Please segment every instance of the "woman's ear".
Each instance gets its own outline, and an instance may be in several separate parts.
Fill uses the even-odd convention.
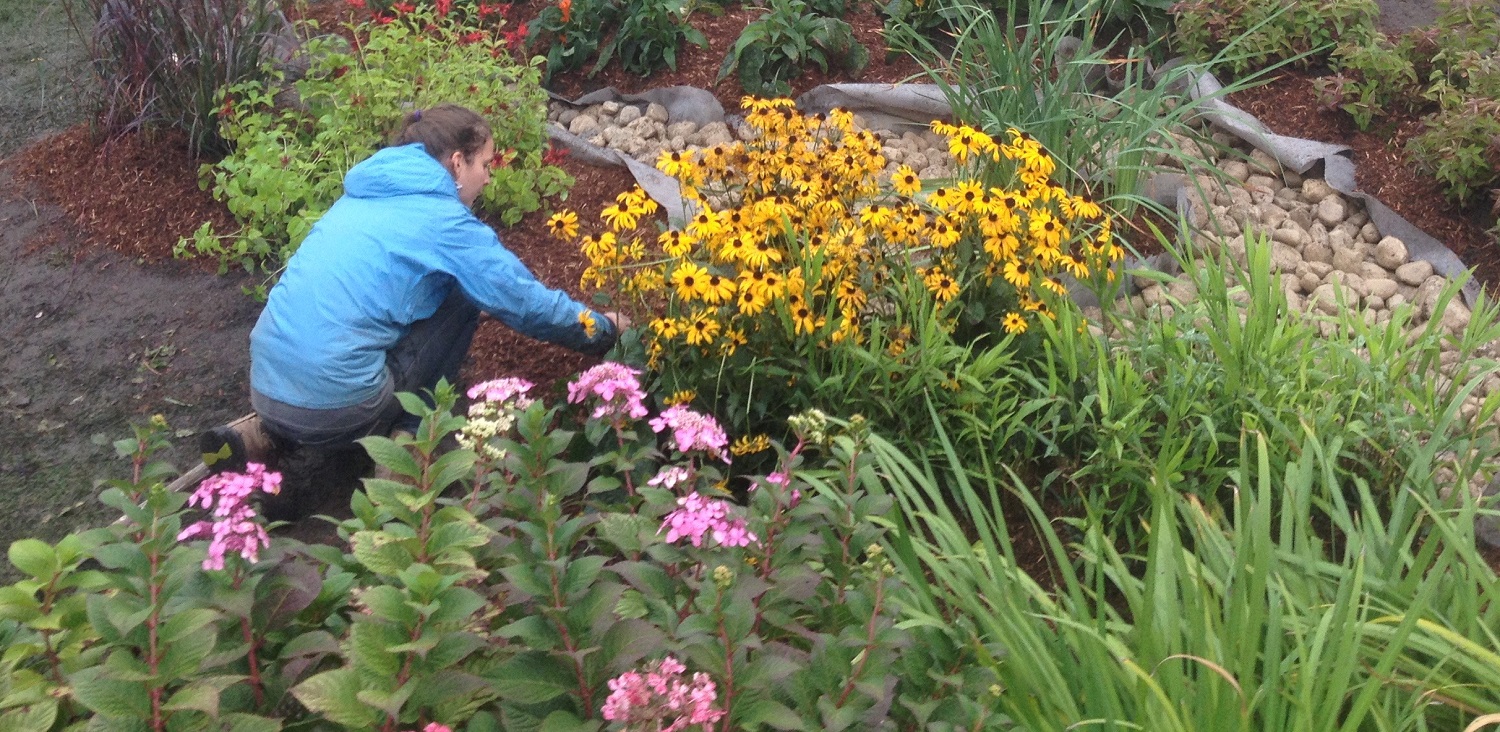
[[[461,151],[455,150],[450,155],[444,166],[452,175],[456,178],[461,165],[466,161]]]

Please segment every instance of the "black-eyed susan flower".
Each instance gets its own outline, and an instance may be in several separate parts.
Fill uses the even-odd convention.
[[[1031,283],[1031,275],[1029,266],[1023,260],[1013,259],[1006,262],[1002,271],[1002,275],[1005,280],[1017,289],[1024,289],[1029,287]]]
[[[637,225],[639,220],[639,213],[632,208],[615,203],[603,208],[600,213],[600,218],[616,232],[634,229]]]
[[[675,267],[669,279],[676,289],[676,293],[679,299],[686,301],[690,301],[702,298],[707,289],[709,274],[706,269],[692,262],[685,262]]]
[[[649,327],[657,337],[664,340],[676,337],[680,332],[680,324],[675,318],[656,318],[649,323]]]
[[[721,356],[733,356],[739,346],[745,345],[749,340],[743,330],[736,328],[726,328],[723,332],[722,337],[719,342]]]
[[[791,312],[795,334],[800,335],[810,335],[816,333],[826,323],[826,319],[817,315],[809,304],[802,304],[792,309]]]
[[[901,196],[914,196],[921,190],[922,182],[916,171],[907,165],[901,165],[893,174],[891,179],[893,190]]]
[[[546,227],[550,235],[557,239],[565,241],[575,238],[579,231],[577,214],[570,210],[565,210],[553,214],[546,222]]]
[[[591,262],[598,266],[605,266],[616,263],[618,253],[616,236],[609,231],[585,236],[582,241],[582,252]]]
[[[664,150],[659,156],[656,162],[656,168],[669,176],[676,177],[681,177],[692,170],[693,166],[692,157],[688,152]]]
[[[958,295],[961,289],[955,278],[940,267],[934,267],[925,274],[924,281],[928,289],[938,302],[949,302]]]
[[[717,274],[711,274],[708,278],[703,296],[704,302],[717,305],[734,301],[737,288],[734,280]]]
[[[1024,316],[1016,312],[1007,312],[1002,319],[1002,326],[1006,332],[1013,335],[1024,334],[1029,326]]]
[[[744,315],[751,316],[757,315],[763,311],[769,303],[770,298],[750,288],[746,287],[740,289],[736,296],[736,305],[739,312]]]
[[[769,436],[764,434],[742,435],[733,442],[730,447],[731,454],[739,456],[758,453],[770,449],[771,443]]]
[[[961,232],[956,222],[950,216],[944,215],[935,219],[927,232],[929,241],[933,246],[946,249],[957,243],[961,237]]]
[[[591,339],[595,337],[597,330],[597,322],[593,312],[586,308],[579,312],[577,318],[579,322],[583,327],[587,338]]]
[[[683,328],[687,344],[704,346],[711,345],[721,329],[721,324],[707,312],[701,312]]]
[[[664,405],[668,407],[684,404],[690,404],[696,397],[696,391],[689,389],[676,391],[663,400]]]
[[[693,238],[681,230],[670,229],[658,235],[658,243],[666,255],[673,257],[683,257],[690,252],[695,242]]]

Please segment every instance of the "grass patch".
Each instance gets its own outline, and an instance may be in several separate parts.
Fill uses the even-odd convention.
[[[73,30],[61,2],[38,3],[31,0],[0,0],[0,157],[8,156],[38,135],[62,129],[84,119],[89,105],[89,95],[82,91],[92,87],[85,48],[82,41]]]

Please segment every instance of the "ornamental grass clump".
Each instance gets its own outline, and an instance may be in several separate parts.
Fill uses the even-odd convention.
[[[751,138],[695,151],[662,153],[657,167],[679,181],[684,197],[696,206],[684,228],[656,231],[645,225],[656,207],[637,187],[600,212],[603,229],[581,236],[581,249],[589,261],[581,284],[606,293],[616,307],[634,307],[647,325],[645,363],[663,378],[663,391],[694,390],[738,427],[748,427],[784,387],[755,380],[770,374],[795,392],[799,378],[819,379],[836,370],[850,349],[875,351],[895,363],[880,376],[901,379],[901,355],[933,318],[943,339],[958,345],[995,344],[1005,335],[1020,335],[1065,304],[1068,279],[1099,285],[1113,278],[1110,265],[1123,258],[1106,211],[1085,196],[1075,196],[1051,181],[1057,165],[1039,142],[1014,129],[999,139],[972,127],[933,123],[962,169],[957,180],[930,183],[904,165],[888,176],[878,136],[856,128],[851,112],[803,115],[786,99],[744,99]],[[557,237],[570,240],[580,235],[577,214],[562,211],[548,223]],[[788,407],[814,406],[804,393]],[[760,399],[733,393],[761,389]]]

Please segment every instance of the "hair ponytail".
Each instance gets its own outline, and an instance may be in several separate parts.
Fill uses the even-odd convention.
[[[468,108],[455,104],[442,104],[425,110],[419,109],[407,115],[401,128],[393,139],[392,145],[403,145],[421,142],[428,154],[445,165],[453,152],[460,152],[466,160],[477,154],[492,137],[491,127],[485,118]]]

